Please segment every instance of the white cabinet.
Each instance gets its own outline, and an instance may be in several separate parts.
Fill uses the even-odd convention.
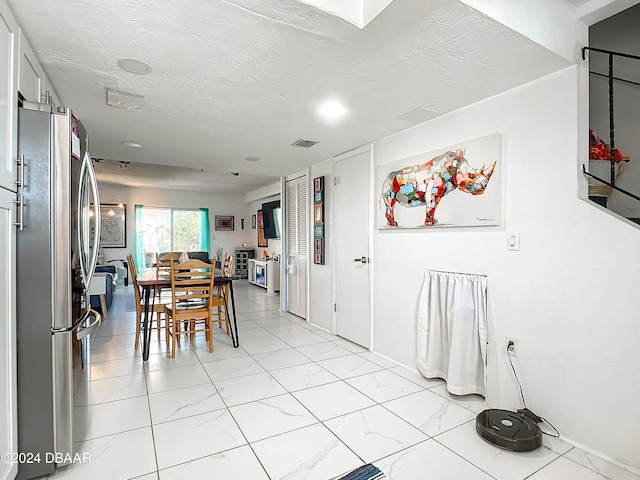
[[[16,193],[0,188],[0,453],[17,453],[17,422],[16,345],[15,280],[16,272],[15,253],[16,228],[13,224],[15,220],[15,205]],[[13,480],[17,473],[17,463],[5,462],[0,462],[0,480]]]
[[[269,291],[273,285],[273,291],[280,291],[280,264],[273,261],[262,261],[253,259],[249,259],[249,267],[248,276],[249,282],[255,285],[263,287]]]
[[[26,100],[34,102],[40,102],[43,100],[44,88],[44,72],[36,58],[35,54],[26,40],[24,34],[21,29],[19,39],[19,62],[18,91]]]
[[[19,29],[15,20],[4,0],[0,0],[0,187],[15,191],[16,167],[15,160],[17,145],[17,66],[17,49]]]

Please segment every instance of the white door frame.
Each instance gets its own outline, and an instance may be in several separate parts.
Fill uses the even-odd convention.
[[[368,217],[368,230],[367,234],[368,240],[369,271],[368,282],[368,299],[369,341],[369,351],[372,351],[373,345],[373,311],[372,307],[373,289],[373,283],[375,264],[372,259],[373,247],[373,224],[375,210],[373,207],[375,200],[374,190],[373,157],[373,143],[365,145],[344,153],[333,158],[334,186],[339,180],[337,176],[337,163],[363,153],[368,153],[369,175],[368,181],[369,189],[369,197],[367,217]],[[337,296],[337,257],[336,253],[338,248],[335,234],[331,235],[332,253],[331,258],[332,280],[332,301],[333,305],[332,312],[332,333],[336,335],[337,329],[337,314],[336,310]],[[332,212],[332,218],[336,219],[336,191],[334,187],[333,191]]]

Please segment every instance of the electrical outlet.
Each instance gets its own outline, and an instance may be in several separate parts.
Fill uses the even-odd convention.
[[[507,354],[514,357],[517,357],[518,348],[517,341],[515,338],[506,337],[505,344],[505,349]]]

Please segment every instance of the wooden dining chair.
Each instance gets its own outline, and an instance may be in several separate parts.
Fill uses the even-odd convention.
[[[212,299],[214,284],[215,268],[213,264],[209,264],[197,259],[193,259],[182,263],[171,261],[170,270],[172,297],[171,303],[165,306],[165,313],[167,320],[169,336],[171,343],[171,356],[175,359],[175,348],[180,335],[188,335],[193,341],[197,332],[204,331],[209,345],[209,351],[213,353],[212,316]]]
[[[130,271],[130,277],[132,281],[136,305],[136,316],[135,347],[138,347],[141,330],[144,319],[144,306],[143,293],[138,281],[137,272],[132,254],[127,255],[127,256],[127,261]],[[165,337],[168,338],[168,331],[166,331],[166,318],[161,317],[165,311],[165,304],[159,295],[153,299],[153,308],[150,307],[150,323],[149,327],[153,328],[153,318],[156,313],[156,323],[155,327],[158,331],[158,336],[163,327],[165,327]]]
[[[213,314],[218,317],[213,321],[217,321],[219,328],[222,328],[222,323],[224,322],[227,335],[230,335],[230,330],[229,319],[227,315],[227,310],[224,304],[228,305],[229,299],[229,283],[217,285],[216,292],[213,297],[214,307],[216,307],[216,313]],[[234,255],[227,255],[221,265],[222,277],[231,278],[233,274],[234,259]]]
[[[156,259],[155,263],[156,269],[156,275],[165,274],[169,277],[170,269],[170,264],[171,260],[178,261],[180,257],[180,253],[174,252],[164,254],[156,253]]]

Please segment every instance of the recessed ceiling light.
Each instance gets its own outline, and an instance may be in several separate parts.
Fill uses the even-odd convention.
[[[246,156],[245,161],[252,162],[258,162],[260,159],[256,157],[247,157]]]
[[[139,143],[130,141],[126,141],[121,143],[123,144],[121,145],[133,148],[140,148],[143,146]]]
[[[336,120],[342,117],[346,113],[346,109],[340,102],[334,101],[329,101],[320,106],[319,112],[325,119],[330,120]]]
[[[117,63],[120,68],[131,73],[138,74],[142,75],[151,73],[152,69],[148,64],[142,61],[136,59],[128,58],[118,59]]]

